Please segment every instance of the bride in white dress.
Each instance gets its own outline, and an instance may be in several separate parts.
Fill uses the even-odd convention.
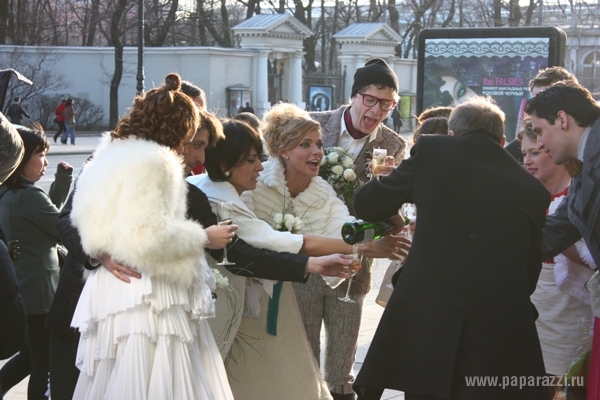
[[[214,287],[214,278],[204,258],[203,244],[207,241],[206,235],[200,224],[186,219],[186,187],[180,155],[183,151],[183,143],[191,139],[199,124],[199,117],[193,102],[179,90],[181,82],[177,74],[169,74],[165,85],[137,97],[130,113],[120,121],[114,132],[103,138],[91,162],[86,165],[78,180],[71,217],[81,236],[83,248],[91,257],[101,258],[109,254],[113,260],[139,271],[142,277],[127,283],[118,280],[106,269],[98,268],[88,277],[72,321],[81,334],[76,363],[81,371],[73,399],[137,400],[154,399],[216,400],[233,399],[222,360],[206,319],[215,315],[211,291]]]

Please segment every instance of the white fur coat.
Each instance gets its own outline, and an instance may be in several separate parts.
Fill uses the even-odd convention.
[[[71,216],[73,223],[79,231],[84,251],[92,257],[107,253],[115,260],[144,274],[164,279],[188,287],[197,275],[201,264],[205,264],[203,246],[207,239],[205,232],[198,223],[186,219],[186,206],[187,186],[183,176],[182,160],[171,150],[154,142],[134,138],[110,141],[110,137],[104,136],[92,160],[87,164],[78,178]]]

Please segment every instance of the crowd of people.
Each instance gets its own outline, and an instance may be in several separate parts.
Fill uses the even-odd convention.
[[[221,120],[207,110],[204,91],[176,74],[167,74],[163,85],[136,96],[129,112],[104,136],[78,176],[70,195],[73,167],[61,161],[49,195],[34,184],[46,171],[49,142],[40,126],[14,128],[3,116],[0,122],[0,262],[0,333],[0,357],[11,358],[0,371],[0,397],[29,374],[28,399],[125,399],[360,400],[380,399],[385,389],[404,391],[406,400],[600,399],[600,312],[592,307],[600,292],[594,273],[600,254],[596,176],[600,107],[570,73],[557,66],[539,72],[531,84],[532,94],[517,141],[504,148],[504,113],[490,98],[474,96],[452,107],[434,107],[419,114],[409,157],[397,106],[399,87],[396,75],[383,59],[372,59],[356,70],[349,103],[333,111],[310,113],[292,104],[275,104],[259,119],[251,109]],[[374,258],[404,260],[392,279],[394,287],[358,377],[353,372],[365,295],[369,292]],[[394,228],[380,239],[363,243],[360,273],[351,276],[352,248],[340,238],[342,225],[358,218],[371,222],[388,221]],[[327,147],[345,150],[338,176],[361,182],[351,205],[319,172],[323,163],[339,161],[326,155]],[[59,129],[53,140],[75,144],[73,99],[64,99],[55,111]],[[400,233],[405,227],[402,204],[413,204],[418,213],[412,241]],[[374,175],[370,160],[376,149],[386,149],[385,165]],[[69,249],[66,261],[59,263],[59,244]],[[576,384],[561,378],[579,374],[587,378]],[[485,377],[499,380],[497,386],[478,382]],[[394,131],[384,124],[392,114]],[[220,214],[227,205],[232,215]]]

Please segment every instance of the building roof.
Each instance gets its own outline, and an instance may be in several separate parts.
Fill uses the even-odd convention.
[[[387,43],[392,42],[399,43],[402,41],[402,37],[391,28],[390,26],[383,22],[375,22],[371,23],[356,23],[349,26],[340,31],[333,36],[337,41],[342,43],[355,42]]]
[[[256,15],[244,21],[232,28],[235,34],[246,36],[295,36],[299,35],[305,37],[309,37],[313,35],[312,31],[309,29],[296,18],[290,14],[264,14]]]

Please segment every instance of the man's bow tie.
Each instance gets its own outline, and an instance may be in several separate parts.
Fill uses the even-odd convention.
[[[583,166],[583,162],[578,159],[573,159],[564,164],[564,165],[568,172],[571,177],[573,177],[581,173],[582,171]]]

